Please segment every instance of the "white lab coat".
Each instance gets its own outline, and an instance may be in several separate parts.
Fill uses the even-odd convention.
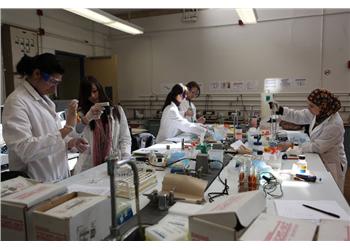
[[[195,122],[197,121],[196,116],[196,108],[193,102],[189,102],[189,100],[185,99],[180,104],[179,108],[180,114],[184,117],[190,122]],[[193,113],[193,115],[191,116],[185,116],[185,112],[189,109],[192,109]]]
[[[3,135],[9,151],[9,166],[12,171],[25,171],[29,177],[44,182],[52,182],[61,180],[69,176],[68,160],[66,151],[67,147],[67,143],[71,138],[67,136],[63,140],[59,131],[61,127],[60,119],[56,113],[55,104],[46,96],[41,96],[27,81],[23,81],[23,84],[17,87],[14,92],[9,95],[4,105],[3,118]]]
[[[126,159],[131,157],[131,138],[126,116],[122,108],[123,107],[118,106],[118,110],[120,114],[120,121],[119,121],[111,116],[112,120],[112,147],[111,152],[117,152],[119,159]],[[79,158],[74,168],[74,174],[84,171],[90,168],[94,167],[92,154],[93,150],[93,132],[88,124],[86,125],[82,133],[83,137],[87,140],[90,145],[88,149],[79,155]]]
[[[310,133],[310,142],[303,144],[301,147],[303,153],[311,152],[319,154],[327,169],[332,175],[340,189],[343,191],[346,171],[347,169],[347,161],[343,143],[345,131],[343,121],[338,112],[329,117],[313,129],[316,119],[316,118],[308,109],[300,110],[294,110],[284,107],[283,115],[281,118],[286,121],[298,124],[310,124],[309,135]]]
[[[174,137],[182,132],[187,132],[199,135],[206,132],[206,129],[199,124],[190,122],[181,115],[178,108],[175,103],[172,103],[166,107],[163,111],[158,134],[156,138],[157,143],[161,142],[168,138]]]

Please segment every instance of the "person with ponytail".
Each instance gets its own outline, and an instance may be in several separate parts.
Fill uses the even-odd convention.
[[[131,137],[126,116],[121,106],[118,105],[114,106],[112,102],[105,93],[102,86],[94,76],[87,76],[81,81],[79,99],[79,115],[81,118],[82,124],[86,126],[82,130],[81,127],[83,137],[88,141],[90,146],[89,149],[80,155],[74,169],[74,174],[81,172],[93,167],[101,164],[107,160],[108,156],[113,153],[117,153],[119,159],[126,159],[131,157]],[[102,106],[98,103],[108,103],[109,105]]]
[[[32,57],[24,55],[16,66],[17,72],[22,78],[22,83],[9,95],[4,104],[3,119],[3,136],[8,148],[9,156],[9,167],[11,171],[21,171],[27,174],[30,178],[45,182],[54,182],[59,181],[70,176],[67,154],[67,149],[71,149],[75,148],[82,152],[87,149],[87,141],[81,138],[73,138],[69,136],[76,123],[76,113],[78,105],[78,100],[72,100],[69,104],[66,114],[66,124],[62,129],[60,119],[56,113],[56,107],[47,95],[55,93],[57,85],[61,83],[64,70],[56,59],[55,55],[49,53],[45,53]]]
[[[161,142],[168,138],[174,137],[182,132],[187,132],[199,135],[206,133],[206,128],[202,124],[190,122],[180,114],[179,107],[181,103],[186,97],[187,91],[187,87],[180,83],[173,86],[166,99],[162,109],[162,115],[160,123],[160,128],[156,140],[157,143]]]
[[[331,92],[325,89],[315,89],[307,96],[308,107],[307,109],[299,110],[295,110],[285,107],[279,106],[275,103],[269,103],[271,108],[277,111],[276,114],[280,115],[281,119],[285,121],[303,125],[305,124],[309,125],[310,142],[306,142],[300,146],[302,153],[318,153],[326,168],[332,175],[339,188],[343,193],[344,189],[344,185],[347,168],[347,160],[344,148],[344,135],[345,131],[343,121],[338,112],[341,107],[341,103],[338,98],[334,96]],[[286,148],[291,147],[291,143],[286,143],[281,147]]]

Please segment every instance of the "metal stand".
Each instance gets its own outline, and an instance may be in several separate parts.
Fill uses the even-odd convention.
[[[134,161],[134,159],[130,159],[118,161],[118,157],[115,155],[111,155],[107,162],[107,172],[110,177],[110,185],[111,207],[111,223],[109,240],[120,240],[121,238],[120,232],[119,228],[117,224],[117,212],[116,199],[115,192],[116,194],[115,181],[115,175],[114,170],[127,163],[131,168],[133,172],[134,180],[135,193],[136,213],[140,236],[144,235],[141,225],[140,207],[139,202],[139,180],[137,167]]]

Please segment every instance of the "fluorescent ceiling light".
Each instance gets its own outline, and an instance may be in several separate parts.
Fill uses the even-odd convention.
[[[111,23],[105,24],[108,26],[117,29],[121,31],[135,35],[138,34],[142,34],[143,32],[143,31],[130,25],[127,25],[119,21],[116,21]]]
[[[81,8],[77,9],[64,9],[66,10],[94,21],[103,24],[112,28],[117,29],[124,32],[135,35],[138,34],[143,34],[143,29],[140,27],[124,20],[116,17],[108,13],[98,9],[84,9]]]
[[[255,9],[247,8],[244,8],[240,9],[236,9],[236,11],[240,19],[245,24],[250,24],[257,23],[257,19],[256,14],[254,10]]]
[[[78,9],[64,9],[66,10],[94,21],[100,23],[104,24],[105,23],[109,23],[113,21],[113,20],[103,15],[89,9],[84,9],[80,8]]]

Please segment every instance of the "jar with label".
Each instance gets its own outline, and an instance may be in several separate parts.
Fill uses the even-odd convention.
[[[306,173],[307,169],[307,164],[305,155],[299,155],[298,158],[298,160],[296,164],[298,167],[300,171],[300,173]]]

